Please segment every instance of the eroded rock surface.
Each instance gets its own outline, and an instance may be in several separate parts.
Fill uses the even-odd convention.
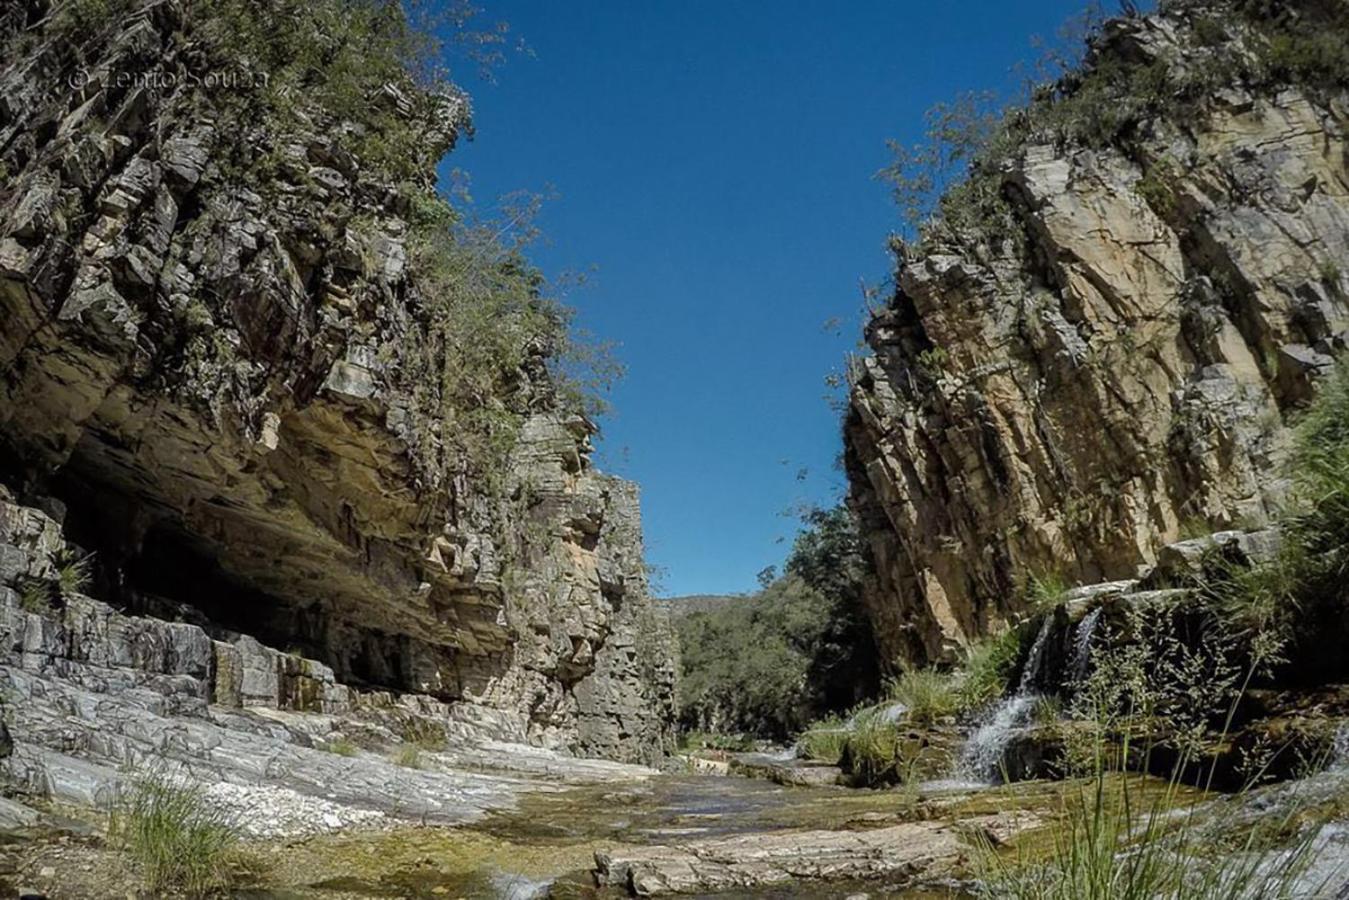
[[[142,2],[110,27],[58,35],[42,4],[17,4],[0,13],[0,40],[15,50],[0,65],[0,471],[25,499],[56,496],[69,538],[97,555],[96,595],[132,611],[236,631],[323,662],[322,677],[256,667],[244,641],[216,656],[209,642],[185,648],[197,670],[162,674],[200,678],[209,668],[222,702],[263,703],[300,683],[321,705],[341,706],[338,683],[420,694],[486,709],[506,739],[575,753],[655,763],[670,746],[674,675],[673,644],[664,615],[646,596],[636,489],[590,467],[590,423],[562,409],[542,361],[548,348],[531,348],[510,396],[485,398],[520,421],[508,458],[492,460],[497,479],[465,463],[437,406],[437,378],[415,364],[427,345],[427,306],[410,271],[411,195],[429,186],[434,161],[467,124],[464,98],[384,96],[421,128],[428,166],[413,191],[378,177],[332,137],[348,127],[314,109],[311,125],[282,135],[238,112],[239,99],[190,80],[207,64],[186,3]]]
[[[1011,206],[1010,233],[946,231],[919,256],[901,250],[896,293],[866,328],[872,355],[855,365],[846,436],[851,495],[878,567],[868,600],[886,658],[930,662],[1006,620],[1027,573],[1055,573],[1081,584],[1131,577],[1188,526],[1258,526],[1280,507],[1288,488],[1279,468],[1288,440],[1286,422],[1349,336],[1349,173],[1345,143],[1349,101],[1342,93],[1269,83],[1254,89],[1237,83],[1217,91],[1185,120],[1154,117],[1101,149],[1033,144],[1005,162],[999,188]],[[1169,15],[1118,21],[1106,29],[1087,65],[1203,70],[1212,48],[1196,36],[1194,21],[1203,14],[1228,43],[1255,40],[1218,4],[1173,4]]]
[[[356,690],[339,682],[330,668],[317,661],[264,646],[252,638],[181,622],[126,615],[76,592],[55,592],[45,579],[52,552],[60,547],[60,530],[45,513],[0,499],[0,694],[14,743],[4,768],[10,789],[91,809],[106,809],[131,778],[150,776],[201,783],[212,803],[230,812],[245,832],[258,837],[287,837],[390,822],[459,823],[514,804],[518,795],[556,785],[639,780],[653,773],[648,768],[580,758],[521,743],[517,716],[466,702],[447,703],[429,696]],[[417,768],[398,763],[398,749],[417,745]]]
[[[1007,836],[1040,823],[1030,814],[973,817],[956,826],[935,822],[911,822],[889,827],[851,831],[792,831],[743,835],[596,855],[599,882],[626,888],[638,896],[732,891],[769,887],[803,881],[843,881],[883,879],[899,884],[938,879],[952,871],[954,864],[971,852],[970,839],[982,831]]]

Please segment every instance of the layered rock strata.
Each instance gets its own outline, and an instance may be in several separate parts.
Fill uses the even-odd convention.
[[[591,468],[588,421],[561,408],[544,367],[544,348],[530,348],[510,396],[484,399],[518,419],[518,439],[490,462],[498,478],[465,464],[436,402],[436,377],[417,368],[417,355],[428,343],[428,306],[410,266],[411,210],[434,173],[412,188],[383,180],[335,138],[349,127],[316,109],[309,127],[278,135],[237,112],[241,98],[199,79],[204,55],[185,3],[135,2],[129,14],[74,38],[56,32],[47,4],[18,4],[0,16],[6,54],[0,75],[0,470],[22,497],[57,497],[69,538],[96,557],[97,595],[133,612],[174,616],[233,631],[321,660],[339,682],[477,705],[511,721],[514,739],[584,754],[655,763],[668,748],[673,707],[673,646],[663,614],[646,595],[636,490]],[[432,162],[466,125],[466,105],[460,97],[410,98],[393,85],[373,102],[408,110]]]
[[[1004,161],[997,188],[1010,208],[1004,231],[948,228],[934,233],[921,250],[901,249],[895,294],[865,329],[871,354],[854,365],[845,439],[852,505],[861,518],[878,570],[867,599],[886,658],[921,663],[940,659],[1016,612],[1028,577],[1054,575],[1075,584],[1131,577],[1184,531],[1260,525],[1286,501],[1288,485],[1280,464],[1288,442],[1288,421],[1349,338],[1349,162],[1346,145],[1349,99],[1342,91],[1270,80],[1254,85],[1238,81],[1208,92],[1187,117],[1149,117],[1104,147],[1031,143]],[[1229,60],[1254,59],[1262,39],[1222,4],[1171,3],[1162,15],[1107,24],[1088,57],[1083,82],[1096,70],[1197,74],[1214,68],[1215,41]],[[1312,4],[1293,4],[1289,15],[1311,14]]]
[[[488,810],[512,807],[520,794],[560,782],[582,784],[645,778],[651,770],[624,764],[585,760],[520,743],[519,716],[468,703],[447,703],[425,695],[357,690],[343,684],[319,661],[261,645],[253,638],[155,618],[125,615],[64,585],[49,561],[62,547],[59,526],[45,513],[0,498],[0,706],[14,739],[4,767],[8,791],[95,809],[107,808],[132,779],[150,776],[201,784],[213,803],[228,811],[246,833],[259,837],[288,837],[393,821],[456,823],[474,820]],[[18,806],[0,810],[0,824],[23,824],[36,814]],[[416,747],[417,767],[395,764],[400,747]]]

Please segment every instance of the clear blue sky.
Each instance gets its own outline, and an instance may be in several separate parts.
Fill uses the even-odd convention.
[[[878,282],[890,272],[883,241],[900,224],[886,186],[873,176],[887,162],[886,139],[917,140],[926,108],[970,89],[1012,90],[1015,63],[1036,58],[1032,35],[1049,35],[1084,6],[1083,0],[967,0],[963,2],[790,2],[575,0],[483,0],[492,19],[505,19],[534,56],[511,56],[492,84],[455,72],[473,96],[477,137],[451,154],[444,166],[465,169],[480,206],[516,189],[557,192],[540,219],[549,241],[531,254],[547,274],[596,266],[589,284],[569,297],[585,328],[616,342],[629,372],[612,396],[616,412],[603,423],[599,465],[641,484],[648,557],[665,571],[661,586],[667,594],[751,591],[760,568],[782,563],[797,523],[783,512],[801,501],[827,503],[840,496],[844,479],[834,464],[841,445],[837,417],[826,401],[825,379],[861,335],[861,281]],[[841,334],[822,328],[834,316],[844,320]]]

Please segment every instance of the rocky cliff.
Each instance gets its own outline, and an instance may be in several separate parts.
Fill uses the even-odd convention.
[[[525,337],[472,402],[509,426],[484,436],[483,416],[446,415],[456,358],[437,328],[475,299],[468,287],[456,300],[417,272],[418,217],[430,201],[435,162],[468,125],[467,102],[455,92],[422,93],[409,81],[391,81],[359,101],[403,129],[408,171],[397,178],[362,155],[367,127],[285,92],[289,119],[261,115],[269,72],[213,37],[207,12],[230,4],[140,0],[129,4],[10,2],[0,13],[0,473],[20,502],[41,506],[81,553],[93,553],[92,594],[130,613],[189,621],[213,633],[243,634],[322,662],[339,684],[427,695],[487,718],[510,739],[591,755],[655,763],[670,743],[675,652],[663,611],[647,597],[636,489],[596,472],[588,459],[593,426],[561,400],[548,370],[549,345]],[[261,24],[278,33],[297,24],[278,20]]]
[[[1288,498],[1281,463],[1289,421],[1349,337],[1349,164],[1343,55],[1349,24],[1339,3],[1172,2],[1155,15],[1108,22],[1093,39],[1083,68],[1008,117],[971,176],[990,199],[975,216],[949,205],[920,241],[898,245],[896,291],[865,329],[871,354],[854,365],[845,439],[852,498],[877,564],[867,601],[887,658],[927,663],[1019,611],[1027,578],[1054,575],[1076,584],[1131,577],[1183,532],[1262,524]]]

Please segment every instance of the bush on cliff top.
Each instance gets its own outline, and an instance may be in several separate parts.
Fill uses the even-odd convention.
[[[995,242],[1022,237],[1003,189],[1003,167],[1034,143],[1102,148],[1125,140],[1141,123],[1160,116],[1183,122],[1201,116],[1209,99],[1221,87],[1244,84],[1256,87],[1299,86],[1318,94],[1349,86],[1349,8],[1342,4],[1275,5],[1261,0],[1173,0],[1161,3],[1163,11],[1178,16],[1191,47],[1204,55],[1198,64],[1175,66],[1163,58],[1144,64],[1110,53],[1098,54],[1087,63],[1082,51],[1100,41],[1106,17],[1099,3],[1065,27],[1026,82],[1022,101],[1005,107],[993,93],[971,93],[929,110],[924,138],[912,147],[892,141],[893,162],[880,173],[892,186],[908,238],[920,254],[934,239],[969,233]],[[1244,36],[1252,52],[1247,54],[1238,41]]]

